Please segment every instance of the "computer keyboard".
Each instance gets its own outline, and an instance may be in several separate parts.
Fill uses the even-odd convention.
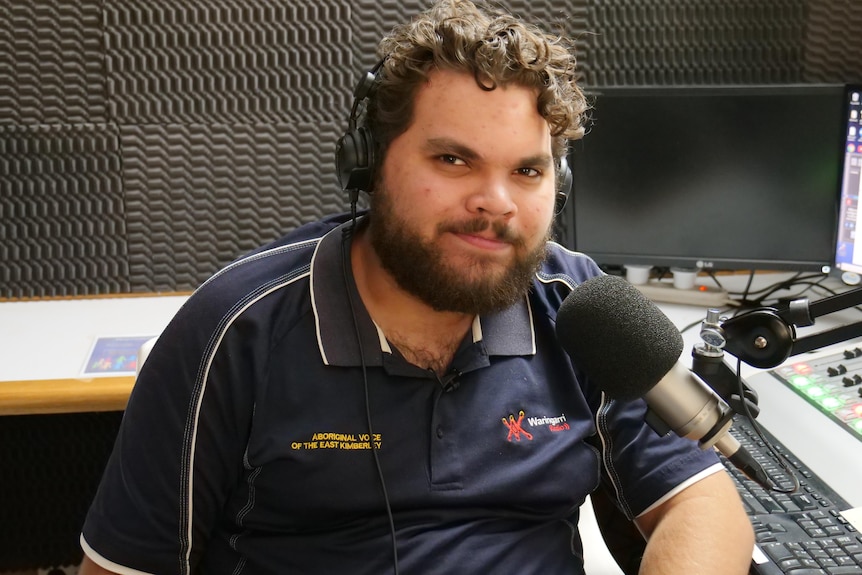
[[[780,493],[763,488],[736,469],[726,459],[721,458],[735,481],[754,528],[757,545],[764,556],[752,562],[751,574],[759,575],[839,575],[862,574],[862,536],[840,513],[851,507],[846,501],[766,430],[761,428],[764,436],[786,460],[800,484],[794,493]],[[752,423],[737,416],[731,432],[745,449],[754,456],[780,489],[793,489],[795,483],[757,434]]]

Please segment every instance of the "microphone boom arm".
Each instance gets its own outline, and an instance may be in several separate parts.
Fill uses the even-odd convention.
[[[772,307],[758,308],[728,319],[721,318],[719,310],[711,308],[701,326],[702,344],[696,345],[692,351],[692,371],[706,382],[737,413],[750,412],[754,418],[759,412],[756,392],[743,382],[743,397],[739,396],[739,384],[736,374],[724,363],[723,354],[725,350],[752,367],[766,369],[778,366],[791,356],[807,352],[862,336],[862,320],[803,337],[797,337],[796,328],[813,325],[815,318],[835,312],[862,305],[862,287],[810,303],[806,297],[793,300],[783,310]]]
[[[780,310],[772,307],[759,308],[722,321],[717,327],[725,341],[724,349],[749,365],[759,368],[772,368],[784,362],[788,357],[845,341],[862,335],[862,320],[800,338],[796,338],[796,328],[813,325],[815,318],[838,311],[862,305],[862,288],[858,288],[810,303],[806,297],[791,301],[786,308]]]

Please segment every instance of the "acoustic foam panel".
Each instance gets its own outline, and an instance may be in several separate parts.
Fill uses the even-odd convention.
[[[107,124],[17,126],[0,124],[0,270],[0,298],[40,297],[124,292],[129,290],[126,233],[120,172],[121,168],[116,127]]]
[[[858,58],[862,51],[862,37],[859,33],[862,28],[862,5],[852,0],[822,0],[810,2],[809,13],[807,20],[807,34],[804,40],[804,53],[805,81],[810,82],[837,83],[862,83],[862,67]]]
[[[193,289],[220,267],[249,250],[272,239],[309,220],[347,208],[335,181],[334,143],[345,128],[352,87],[358,75],[351,56],[349,4],[330,1],[303,3],[259,0],[231,2],[181,1],[112,1],[105,4],[106,71],[111,115],[121,126],[126,201],[133,291],[172,291]]]
[[[72,2],[61,0],[4,0],[0,9],[0,124],[50,124],[107,123],[105,97],[104,54],[102,47],[102,17],[99,0],[84,0]]]
[[[349,5],[339,1],[289,2],[278,0],[207,1],[203,0],[108,0],[105,4],[106,75],[111,117],[121,124],[322,121],[341,117],[349,96],[344,89],[352,80]]]
[[[585,83],[588,87],[626,85],[682,85],[760,83],[788,83],[800,81],[807,1],[803,0],[724,0],[720,3],[709,0],[590,0],[586,20],[589,26],[582,38],[586,45],[587,59],[583,61]]]
[[[121,127],[124,154],[125,190],[131,279],[136,291],[169,291],[194,289],[221,267],[246,252],[324,214],[346,211],[348,203],[335,180],[333,164],[335,142],[342,128],[341,124],[315,122],[283,124],[186,124],[130,125]]]

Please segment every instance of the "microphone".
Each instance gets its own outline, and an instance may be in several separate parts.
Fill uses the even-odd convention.
[[[668,428],[680,436],[697,441],[702,450],[714,446],[735,466],[761,485],[770,489],[770,480],[761,466],[728,432],[731,426],[730,407],[708,385],[678,361],[684,346],[680,331],[650,300],[623,278],[604,274],[590,279],[576,287],[559,308],[556,326],[557,340],[574,361],[610,398],[627,401],[643,397],[653,415],[662,421],[664,430],[648,416],[646,421],[661,435],[665,435]]]

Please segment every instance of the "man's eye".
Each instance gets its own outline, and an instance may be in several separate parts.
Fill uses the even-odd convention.
[[[533,168],[523,167],[525,168],[520,168],[516,170],[519,175],[530,177],[536,177],[542,174],[540,171]]]
[[[463,165],[466,163],[458,157],[451,155],[442,155],[438,158],[444,163],[452,165]]]

